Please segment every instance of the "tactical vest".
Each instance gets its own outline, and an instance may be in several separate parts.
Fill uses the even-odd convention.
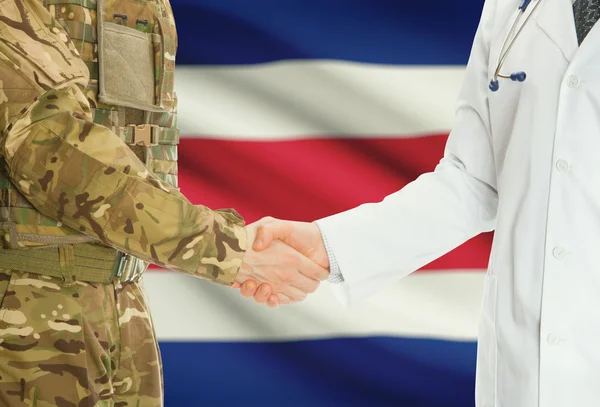
[[[85,92],[92,109],[94,123],[107,127],[131,147],[135,154],[161,179],[177,189],[177,147],[179,139],[176,114],[177,101],[173,86],[177,39],[172,10],[167,0],[43,0],[45,7],[66,30],[89,70],[90,80]],[[40,246],[57,247],[64,245],[76,245],[75,250],[96,250],[97,244],[89,244],[95,240],[41,214],[18,192],[4,171],[5,164],[0,161],[0,244],[3,249],[15,249]],[[104,247],[101,257],[120,256],[119,264],[130,262],[129,268],[141,273],[147,264]],[[23,262],[16,256],[13,262],[18,265]],[[44,253],[43,257],[53,256],[51,250]],[[22,252],[20,250],[6,250],[2,253]],[[7,260],[12,254],[3,254]]]

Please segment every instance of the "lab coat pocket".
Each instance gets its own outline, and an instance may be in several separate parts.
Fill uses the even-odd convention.
[[[496,330],[496,310],[497,288],[496,276],[490,271],[485,277],[482,308],[482,314],[480,319],[478,343],[477,356],[476,399],[476,407],[495,407],[496,391],[497,351]]]

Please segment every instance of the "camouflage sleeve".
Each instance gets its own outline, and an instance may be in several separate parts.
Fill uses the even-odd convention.
[[[241,265],[246,245],[246,236],[242,218],[233,210],[213,211],[205,207],[193,205],[181,194],[155,177],[123,142],[107,128],[92,123],[89,104],[83,92],[88,80],[88,71],[61,27],[37,0],[5,0],[0,3],[0,152],[6,161],[11,180],[34,206],[43,214],[141,259],[227,285],[232,284]]]

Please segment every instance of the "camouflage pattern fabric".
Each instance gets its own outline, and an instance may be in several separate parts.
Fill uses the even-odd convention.
[[[21,236],[19,227],[31,234],[45,236],[59,228],[63,235],[84,234],[146,261],[228,285],[233,284],[247,244],[242,218],[233,210],[213,211],[206,207],[193,205],[175,188],[154,174],[139,158],[136,153],[107,127],[94,122],[90,102],[95,95],[90,95],[88,67],[81,57],[81,52],[90,53],[83,44],[93,40],[90,29],[74,21],[74,30],[81,39],[73,42],[55,16],[75,17],[75,11],[70,11],[56,0],[46,0],[53,14],[37,0],[2,0],[0,4],[0,155],[4,159],[11,182],[23,197],[42,215],[57,222],[54,228],[34,222],[19,222],[19,218],[7,218],[3,223],[16,228],[16,236]],[[169,15],[170,7],[161,1],[140,3],[126,0],[107,0],[108,7],[116,11],[124,10],[151,19],[149,4]],[[93,25],[95,0],[74,1],[85,20],[83,24]],[[40,243],[36,242],[10,242],[12,247]],[[163,101],[168,105],[170,94],[162,93]],[[93,109],[112,108],[96,104]],[[174,171],[168,164],[163,164],[167,171]],[[172,51],[174,46],[171,41],[167,47]],[[153,168],[161,168],[161,164],[154,163]],[[162,89],[166,86],[164,81],[158,86]],[[128,24],[137,24],[134,17]],[[166,22],[162,29],[168,29]]]
[[[153,44],[155,61],[154,76],[156,105],[165,110],[152,112],[101,103],[98,99],[99,78],[97,0],[0,0],[0,248],[14,250],[36,246],[69,245],[97,240],[143,260],[226,285],[232,284],[240,267],[247,243],[243,219],[233,210],[216,210],[191,204],[177,189],[177,99],[172,87],[177,41],[173,16],[168,0],[103,0],[104,18],[159,37]],[[133,283],[93,284],[80,281],[70,283],[34,273],[0,269],[0,406],[71,407],[162,407],[162,378],[159,352],[140,280]],[[162,140],[151,146],[125,144],[124,138],[131,137],[130,125],[152,124],[159,127]]]
[[[2,299],[0,310],[0,405],[15,407],[157,407],[163,404],[163,389],[160,356],[151,319],[141,281],[126,284],[96,285],[80,282],[64,285],[61,280],[37,275],[0,269],[0,295]]]

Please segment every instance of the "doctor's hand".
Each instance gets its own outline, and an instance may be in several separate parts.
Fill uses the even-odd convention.
[[[267,217],[249,226],[258,228],[252,249],[258,252],[269,250],[272,245],[282,244],[273,240],[279,240],[290,246],[327,271],[328,277],[329,262],[319,228],[315,223],[279,220],[271,217]],[[277,294],[277,290],[267,282],[256,281],[251,278],[234,287],[240,287],[242,295],[246,297],[253,297],[259,303],[266,303],[271,307],[275,307],[281,304],[287,304],[288,300],[283,295]],[[248,242],[252,242],[250,235]]]
[[[259,251],[255,251],[253,247],[248,247],[244,257],[242,267],[238,273],[234,287],[238,288],[247,282],[250,286],[264,283],[268,290],[267,295],[257,298],[257,302],[265,302],[271,295],[277,301],[276,305],[283,304],[289,304],[304,300],[308,294],[313,292],[318,288],[320,281],[327,279],[329,273],[327,269],[318,264],[296,250],[280,241],[271,242],[276,237],[272,237],[268,241],[269,236],[278,236],[278,232],[273,234],[270,228],[262,231],[259,229],[268,223],[263,220],[246,227],[248,242],[256,242],[256,237],[259,232],[262,240],[269,243],[265,245],[259,245]],[[241,293],[247,297],[248,288]],[[262,288],[258,293],[264,293],[266,288]]]

